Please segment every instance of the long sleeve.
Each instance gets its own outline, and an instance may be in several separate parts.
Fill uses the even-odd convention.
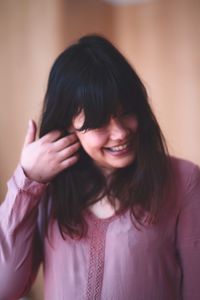
[[[12,300],[17,299],[23,295],[30,287],[37,273],[41,258],[41,254],[39,250],[39,237],[37,231],[37,221],[38,207],[40,200],[46,189],[46,185],[29,180],[24,174],[22,169],[19,164],[13,176],[8,183],[8,189],[6,197],[0,208],[0,300]]]
[[[200,300],[200,169],[196,166],[195,166],[185,189],[186,191],[184,195],[183,194],[184,199],[178,220],[177,243],[178,251],[182,268],[182,272],[183,276],[182,281],[182,286],[183,300]]]

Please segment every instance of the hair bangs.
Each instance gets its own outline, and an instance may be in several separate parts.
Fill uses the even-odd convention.
[[[103,66],[97,68],[96,66],[88,70],[87,71],[87,75],[83,74],[81,81],[75,92],[76,104],[77,108],[76,111],[76,115],[83,111],[85,117],[84,122],[82,126],[79,130],[83,130],[94,129],[99,128],[106,124],[112,116],[116,114],[119,109],[121,105],[119,89],[116,81],[114,77],[108,69]]]

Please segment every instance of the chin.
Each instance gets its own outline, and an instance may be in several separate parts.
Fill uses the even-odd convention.
[[[115,163],[109,164],[110,165],[106,167],[114,169],[120,169],[125,168],[132,164],[135,160],[135,156],[131,158],[126,160],[126,161],[119,162],[121,161],[119,161]]]

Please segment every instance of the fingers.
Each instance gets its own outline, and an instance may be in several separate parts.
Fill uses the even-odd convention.
[[[36,137],[37,128],[36,124],[33,120],[29,120],[29,123],[27,132],[25,137],[24,146],[26,146],[31,143],[35,141]]]
[[[77,142],[78,140],[75,134],[71,134],[69,135],[64,137],[60,139],[55,142],[54,143],[54,147],[55,151],[60,151],[69,146]]]
[[[62,132],[58,130],[53,130],[55,131],[52,131],[43,136],[40,140],[46,143],[49,143],[54,142],[60,138],[62,134]]]
[[[71,145],[59,152],[57,154],[59,158],[59,160],[60,162],[67,159],[68,158],[69,158],[77,153],[77,152],[80,147],[80,143],[78,142],[75,143]]]
[[[70,157],[65,160],[63,160],[60,164],[60,166],[62,169],[63,170],[70,167],[75,164],[78,160],[79,157],[77,153],[76,155]]]
[[[62,145],[62,140],[63,140],[68,143],[65,145],[68,145],[74,143],[77,139],[76,135],[73,133],[72,133],[69,135],[61,138],[62,134],[63,134],[62,131],[58,130],[55,130],[48,133],[41,138],[41,142],[42,141],[49,143],[55,142],[55,146],[58,141],[58,149],[60,144]],[[69,139],[69,143],[68,141]],[[62,149],[62,146],[61,147]]]

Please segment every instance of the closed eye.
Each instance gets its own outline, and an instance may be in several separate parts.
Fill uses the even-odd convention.
[[[75,128],[74,127],[75,131],[76,131],[84,133],[88,131],[89,131],[89,129]]]

